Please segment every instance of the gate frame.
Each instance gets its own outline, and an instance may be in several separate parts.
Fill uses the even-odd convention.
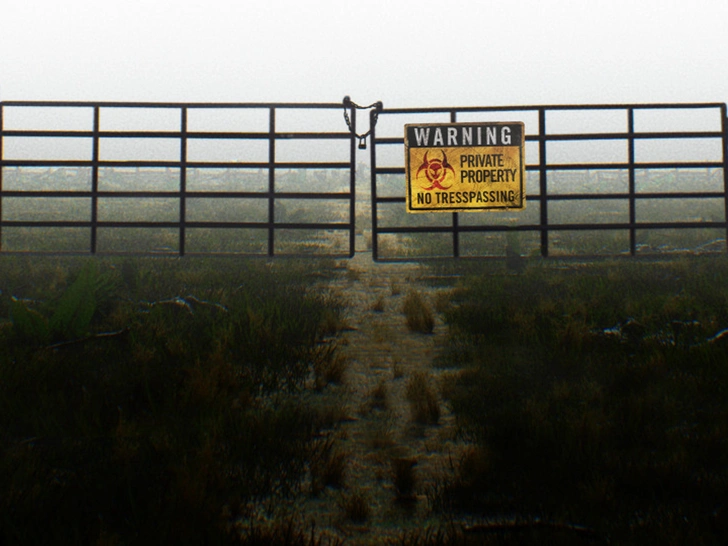
[[[276,112],[280,110],[335,110],[341,113],[342,103],[202,103],[33,101],[0,101],[0,254],[127,255],[208,255],[316,257],[353,257],[355,250],[356,194],[356,109],[351,105],[349,112],[352,130],[337,132],[279,132],[276,128]],[[3,221],[3,197],[86,197],[91,199],[91,215],[89,221]],[[7,251],[2,248],[3,227],[78,227],[90,229],[89,250],[60,252],[30,251]],[[3,186],[3,167],[83,167],[91,169],[91,189],[87,191],[29,191],[5,190]],[[4,158],[4,137],[41,137],[92,138],[91,160],[10,160]],[[264,229],[268,232],[266,253],[186,252],[186,232],[188,228],[221,228]],[[179,230],[178,250],[166,253],[148,252],[97,252],[97,230],[101,228],[175,228]],[[89,130],[6,130],[4,126],[5,107],[32,108],[91,108],[93,112],[93,127]],[[195,198],[239,198],[268,200],[268,217],[266,222],[195,222],[186,220],[186,199]],[[179,220],[171,222],[142,221],[128,222],[98,220],[98,197],[111,198],[115,197],[138,198],[163,197],[179,199]],[[99,169],[103,167],[166,167],[179,169],[179,191],[99,191]],[[204,192],[187,190],[187,171],[192,168],[268,169],[268,189],[263,192]],[[268,140],[268,160],[264,162],[190,162],[187,158],[187,140],[192,139]],[[187,131],[188,112],[194,109],[268,109],[268,129],[264,132],[241,132]],[[101,138],[159,138],[178,139],[180,144],[179,161],[103,160],[99,158],[99,144]],[[150,109],[179,109],[180,125],[178,131],[100,131],[100,110],[121,108]],[[275,199],[328,199],[349,201],[349,222],[303,223],[275,223]],[[284,229],[295,230],[316,229],[348,232],[348,251],[344,254],[304,254],[275,252],[275,232]],[[275,186],[276,169],[349,170],[349,189],[345,192],[277,192]],[[349,162],[280,162],[276,160],[276,142],[293,139],[314,139],[349,140]]]
[[[415,227],[397,226],[379,227],[377,205],[381,203],[405,203],[405,197],[378,197],[377,192],[377,175],[405,175],[404,167],[377,167],[377,145],[404,144],[404,137],[376,137],[374,112],[370,113],[371,135],[371,188],[372,252],[374,261],[421,261],[451,258],[462,259],[502,259],[503,256],[460,256],[459,234],[470,232],[495,232],[540,231],[540,253],[543,258],[549,257],[549,232],[571,230],[629,230],[629,256],[636,256],[636,229],[657,229],[722,228],[726,230],[726,247],[728,251],[728,122],[726,103],[647,103],[640,104],[550,105],[473,107],[395,108],[384,108],[375,114],[380,117],[389,114],[449,114],[451,123],[457,123],[457,113],[498,112],[538,112],[538,134],[525,135],[525,141],[539,142],[539,160],[536,165],[526,165],[526,170],[539,172],[539,196],[526,195],[527,201],[539,201],[540,223],[517,226],[491,225],[460,225],[458,212],[452,212],[451,226]],[[661,192],[637,193],[635,187],[637,168],[723,168],[723,192]],[[636,199],[656,199],[661,198],[724,198],[724,222],[638,222],[636,218]],[[722,161],[710,162],[656,162],[644,163],[635,161],[635,141],[641,138],[664,139],[687,138],[722,138]],[[627,198],[629,205],[629,219],[627,223],[573,224],[548,224],[548,202],[568,199],[593,200]],[[636,132],[634,128],[634,113],[638,110],[716,109],[720,109],[721,131],[661,132]],[[628,193],[570,194],[548,194],[548,172],[562,170],[628,170]],[[628,159],[627,163],[549,164],[547,159],[546,144],[553,141],[592,141],[596,140],[626,140],[628,148]],[[594,133],[548,134],[546,128],[546,112],[551,111],[580,111],[623,110],[627,112],[627,131],[623,133]],[[452,233],[452,256],[400,258],[380,258],[378,235],[397,233]],[[605,257],[578,255],[580,259]]]

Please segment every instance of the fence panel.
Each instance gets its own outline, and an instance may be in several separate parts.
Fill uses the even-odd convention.
[[[450,257],[461,258],[501,257],[508,255],[578,257],[663,254],[667,252],[720,252],[726,249],[728,197],[726,105],[722,103],[691,104],[577,105],[545,106],[381,109],[369,122],[377,122],[371,136],[372,247],[374,260],[400,260]],[[478,212],[409,214],[405,213],[404,124],[410,123],[491,122],[523,121],[526,131],[527,208],[521,212]]]
[[[114,103],[9,101],[0,103],[0,253],[140,254],[153,253],[180,255],[196,254],[353,256],[355,236],[355,137],[343,124],[340,103]],[[355,133],[356,112],[353,106],[348,113]]]

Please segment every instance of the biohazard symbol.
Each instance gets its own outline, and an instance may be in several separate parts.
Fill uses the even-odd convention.
[[[430,184],[429,187],[423,187],[423,190],[430,191],[436,188],[442,190],[450,189],[451,185],[445,187],[442,185],[449,171],[455,177],[455,172],[453,167],[448,162],[445,152],[441,150],[442,154],[442,159],[428,159],[428,152],[425,152],[422,165],[419,167],[415,178],[418,178],[423,171]]]

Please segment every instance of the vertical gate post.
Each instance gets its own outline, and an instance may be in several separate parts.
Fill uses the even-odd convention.
[[[634,108],[630,107],[627,111],[628,115],[628,183],[629,205],[629,251],[631,256],[635,256],[636,252],[636,184],[635,157],[635,141],[634,118]]]
[[[274,106],[270,106],[269,113],[269,133],[268,138],[269,150],[268,173],[268,256],[271,257],[274,255],[274,248],[275,240],[274,238],[275,230],[275,165],[276,158],[275,151],[275,138],[276,110]]]
[[[546,121],[545,108],[541,107],[538,109],[539,119],[539,191],[540,215],[541,253],[542,257],[548,257],[549,252],[548,229],[548,197],[546,149]]]
[[[453,239],[453,258],[460,258],[459,224],[459,216],[457,212],[452,212],[452,219],[453,231],[452,235]],[[457,123],[457,115],[455,110],[450,111],[450,123]]]
[[[349,258],[353,258],[356,251],[356,155],[357,151],[356,140],[356,110],[354,106],[350,106],[350,119],[351,123],[350,138],[350,197],[349,201],[350,205],[349,214],[350,221],[349,238]],[[372,142],[372,148],[375,146]]]
[[[181,110],[180,155],[180,171],[179,175],[180,191],[179,216],[179,256],[185,256],[186,228],[186,193],[187,171],[187,142],[188,120],[188,109],[184,105]]]
[[[96,254],[97,248],[98,201],[99,170],[100,150],[100,138],[99,134],[100,130],[100,106],[96,104],[93,108],[93,124],[91,180],[92,187],[91,190],[91,219],[90,254]]]
[[[370,136],[371,140],[370,153],[370,167],[371,189],[371,196],[370,200],[371,204],[372,240],[372,257],[374,261],[378,261],[378,228],[377,195],[377,178],[376,147],[375,110],[370,110]]]
[[[4,173],[3,157],[4,143],[3,145],[4,123],[4,105],[0,102],[0,253],[3,249],[2,240],[2,217],[3,209],[3,171]]]
[[[723,167],[724,195],[725,206],[724,221],[728,223],[728,111],[725,103],[723,103],[720,108],[721,112],[722,134]],[[726,227],[726,248],[728,251],[728,224]]]

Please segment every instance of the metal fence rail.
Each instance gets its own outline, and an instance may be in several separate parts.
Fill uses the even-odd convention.
[[[58,248],[48,248],[48,243],[17,248],[8,243],[9,233],[40,233],[40,240],[48,239],[52,230],[70,232],[86,241],[84,245],[69,249],[69,253],[110,253],[99,245],[99,234],[104,230],[136,230],[151,237],[156,233],[175,231],[177,240],[160,251],[180,255],[213,252],[205,248],[190,249],[189,234],[193,231],[256,233],[259,243],[232,254],[297,255],[296,249],[276,250],[277,239],[288,233],[303,234],[314,232],[338,233],[346,238],[346,243],[323,255],[353,256],[355,235],[355,147],[356,109],[349,110],[353,131],[333,129],[340,123],[342,105],[338,103],[153,103],[4,101],[0,105],[0,252],[57,252]],[[131,168],[139,172],[172,175],[174,188],[168,183],[163,190],[108,188],[101,183],[101,174],[107,170]],[[291,170],[299,170],[311,178],[322,172],[338,172],[347,182],[341,191],[280,191],[277,176]],[[19,182],[9,189],[10,176],[16,172],[32,173],[44,169],[88,172],[88,184],[55,190],[56,183],[38,189],[32,184],[27,188]],[[196,130],[190,127],[190,115],[202,112],[241,112],[253,112],[264,119],[264,125],[248,131],[243,127]],[[280,218],[283,204],[300,200],[347,204],[345,218],[323,221]],[[178,120],[176,128],[104,129],[103,116],[112,111],[116,114],[140,110],[152,116],[164,111]],[[263,156],[250,160],[191,160],[189,150],[191,143],[231,143],[240,149],[254,145],[266,147]],[[306,156],[293,160],[280,160],[278,149],[283,142],[326,142],[344,147],[341,159],[315,161]],[[119,159],[105,157],[103,149],[116,141],[143,143],[173,143],[174,157],[139,159],[135,157]],[[249,188],[242,181],[219,190],[191,186],[190,177],[194,172],[213,173],[220,171],[254,173],[264,179],[262,187]],[[278,129],[277,119],[281,112],[329,112],[338,123],[320,131]],[[116,203],[120,209],[143,200],[166,209],[165,218],[103,219],[98,205]],[[86,157],[57,156],[41,159],[33,151],[11,155],[7,151],[10,142],[31,148],[35,144],[49,142],[76,149],[82,144]],[[244,215],[224,221],[216,220],[216,204],[255,203],[264,210],[263,217],[252,219]],[[42,120],[39,127],[8,128],[8,115],[19,112],[47,114],[48,120]],[[52,128],[54,117],[70,110],[91,121],[89,127]],[[43,219],[44,213],[58,203],[84,209],[79,218]],[[13,218],[8,203],[29,203],[39,217]],[[189,205],[195,200],[210,206],[211,218],[190,219]],[[140,253],[131,242],[123,253]]]
[[[445,234],[451,242],[449,250],[439,255],[417,257],[482,257],[490,254],[477,252],[463,253],[461,240],[465,234],[538,234],[538,254],[544,257],[551,255],[551,243],[555,234],[562,232],[619,232],[628,234],[623,251],[610,252],[628,255],[650,253],[638,240],[639,230],[672,230],[721,229],[723,239],[728,228],[728,135],[725,103],[698,103],[691,104],[574,105],[497,107],[385,108],[376,113],[379,123],[373,132],[371,150],[372,246],[374,259],[390,259],[382,251],[382,237],[424,234]],[[397,126],[420,121],[437,122],[526,120],[527,178],[537,181],[526,195],[529,206],[537,208],[537,217],[524,220],[511,216],[501,221],[494,212],[434,213],[439,219],[421,225],[407,218],[405,211],[404,174],[403,132],[382,135],[381,128],[389,118],[397,118]],[[640,206],[648,202],[687,200],[721,200],[721,218],[679,220],[651,219],[648,214],[639,214]],[[558,202],[579,203],[587,207],[605,201],[627,203],[620,221],[553,221],[551,211]],[[718,187],[677,188],[645,190],[638,187],[638,178],[653,172],[693,173],[711,170],[720,181]],[[588,191],[560,191],[558,175],[576,172],[624,174],[625,182],[621,190],[587,187]],[[598,147],[611,147],[620,158],[603,160],[583,157],[577,160],[561,157],[552,158],[551,148],[563,143],[586,143],[598,152]],[[676,142],[685,149],[709,145],[714,152],[711,157],[651,159],[644,153],[645,159],[637,158],[638,148],[654,143],[653,148],[674,148]],[[667,130],[637,127],[637,116],[659,121],[678,113],[688,122],[693,113],[713,127],[707,130],[699,126]],[[578,130],[549,129],[550,118],[561,116],[577,121]],[[608,130],[588,128],[590,115],[608,119]],[[381,160],[393,147],[401,161],[387,164]],[[390,179],[401,177],[401,194],[393,195]],[[398,212],[385,218],[381,211],[387,207]],[[674,153],[680,157],[682,151],[678,145]]]

